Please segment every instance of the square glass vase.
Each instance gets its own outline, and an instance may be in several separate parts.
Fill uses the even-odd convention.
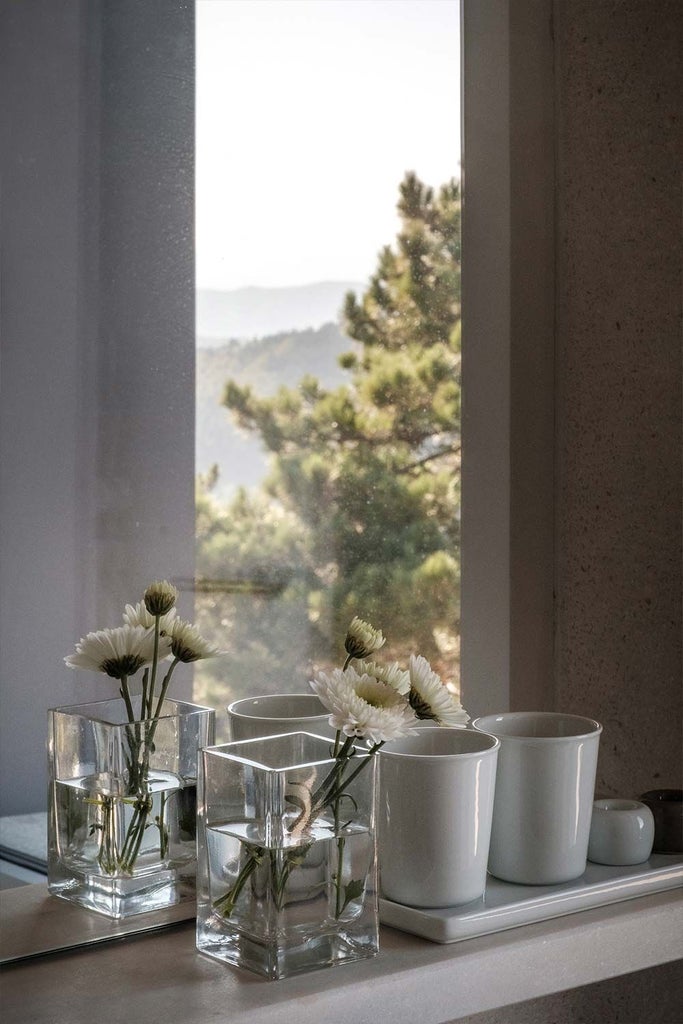
[[[157,718],[134,718],[140,714],[141,698],[133,699],[133,722],[122,698],[49,710],[48,760],[49,772],[48,819],[48,888],[50,893],[116,919],[158,910],[196,896],[196,813],[198,749],[215,743],[215,712],[207,707],[166,699]]]
[[[197,927],[197,948],[201,953],[274,980],[318,969],[373,957],[379,950],[375,820],[376,758],[361,748],[348,760],[336,784],[332,740],[303,732],[228,743],[202,751],[199,781]]]

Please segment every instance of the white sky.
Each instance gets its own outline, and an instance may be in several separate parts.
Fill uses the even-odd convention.
[[[197,0],[197,286],[230,290],[247,285],[282,286],[329,280],[364,281],[375,269],[377,251],[394,240],[399,223],[395,211],[399,183],[406,170],[415,170],[427,184],[438,186],[460,172],[459,0]]]

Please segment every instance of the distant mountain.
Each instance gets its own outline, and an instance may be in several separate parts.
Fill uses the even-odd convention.
[[[249,384],[259,396],[273,395],[280,386],[295,387],[307,373],[317,377],[325,387],[331,388],[349,380],[348,373],[338,365],[338,356],[354,348],[356,343],[343,335],[335,323],[327,323],[317,329],[286,331],[241,344],[235,341],[215,347],[197,349],[196,467],[198,473],[206,473],[214,463],[218,465],[220,474],[215,493],[221,499],[228,499],[238,486],[255,486],[262,480],[267,470],[267,454],[257,435],[238,430],[228,410],[220,404],[226,381],[232,379],[243,385]]]
[[[356,282],[319,282],[302,286],[270,288],[250,287],[229,291],[197,290],[197,343],[200,348],[213,347],[234,339],[241,341],[272,335],[282,331],[318,328],[329,322],[338,322],[346,291],[363,292],[367,286]]]

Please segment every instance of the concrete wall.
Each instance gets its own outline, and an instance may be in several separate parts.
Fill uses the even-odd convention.
[[[683,7],[678,0],[555,0],[557,182],[556,471],[556,709],[591,714],[604,724],[597,790],[602,795],[637,795],[650,788],[681,786],[682,661],[681,486],[681,127]]]
[[[543,0],[510,5],[511,257],[510,642],[509,707],[542,707],[592,715],[604,724],[597,785],[600,795],[638,795],[647,789],[681,786],[682,662],[682,583],[681,148],[683,5],[675,0],[553,0],[552,14]],[[468,1018],[474,1024],[622,1021],[626,1024],[673,1024],[679,1020],[683,994],[683,973],[679,962]],[[539,212],[536,236],[545,228],[544,186],[537,188],[539,170],[554,181],[555,239],[546,265],[543,241],[518,224],[520,190],[533,215],[534,202],[526,187],[528,162]],[[524,91],[530,63],[544,74],[544,25],[552,32],[555,95],[553,121],[548,129],[544,110],[529,108]],[[533,269],[546,281],[551,266],[555,276],[555,323],[544,338],[543,304],[520,333],[516,315]],[[529,413],[530,392],[524,385],[525,362],[534,382],[546,372],[552,361],[554,425],[544,434]],[[542,512],[548,487],[543,436],[553,448],[550,488],[553,516],[552,543],[548,546]],[[531,504],[537,538],[514,530]],[[548,584],[553,583],[552,629],[543,631]],[[535,445],[536,481],[529,479],[523,448]],[[547,416],[548,391],[542,388],[535,417]],[[554,160],[546,157],[543,141],[547,130],[555,140]],[[554,632],[554,653],[549,663],[544,637]],[[519,141],[525,127],[541,134]],[[477,704],[477,685],[464,704]],[[552,567],[554,580],[546,581],[543,565]],[[481,7],[491,13],[497,6],[493,0]],[[516,272],[515,260],[528,262]]]
[[[555,522],[556,660],[554,707],[593,715],[604,724],[596,790],[602,795],[637,795],[650,788],[681,787],[682,662],[681,461],[682,421],[681,326],[681,44],[683,40],[683,6],[676,0],[555,0],[557,287],[555,362],[556,452]],[[672,1024],[679,1020],[683,994],[681,962],[471,1018],[477,1024],[620,1020],[627,1024]]]
[[[530,1000],[495,1011],[491,1011],[460,1018],[457,1024],[680,1024],[681,1018],[680,1008],[683,991],[680,961],[670,964],[559,993],[552,996]]]

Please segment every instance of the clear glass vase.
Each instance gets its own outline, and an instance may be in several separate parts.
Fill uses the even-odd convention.
[[[198,750],[214,742],[215,712],[211,709],[173,700],[164,700],[159,717],[130,721],[123,699],[53,709],[49,713],[48,889],[51,893],[113,918],[123,918],[170,906],[196,894],[196,806]],[[132,700],[134,715],[140,714],[140,698]]]
[[[325,802],[320,794],[329,794],[336,763],[331,756],[331,740],[302,732],[226,744],[203,751],[200,778],[198,846],[197,949],[219,960],[245,968],[274,980],[324,967],[369,958],[378,953],[378,920],[375,828],[375,758],[365,753],[355,754],[346,764],[337,798]]]

